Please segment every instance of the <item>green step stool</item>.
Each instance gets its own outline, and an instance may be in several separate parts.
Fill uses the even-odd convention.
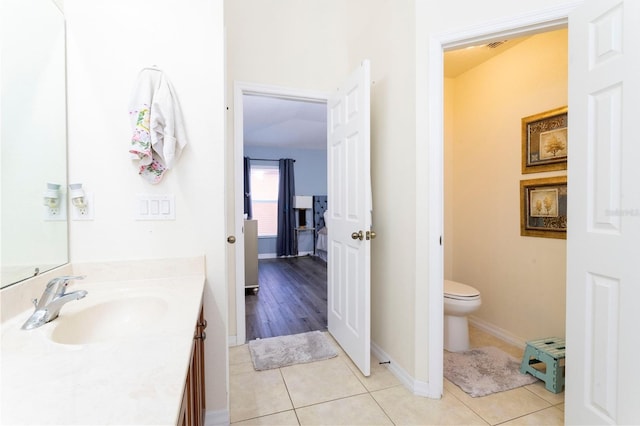
[[[523,374],[528,373],[545,382],[545,388],[549,391],[557,394],[563,391],[564,387],[564,379],[565,340],[555,337],[540,339],[527,342],[520,369]],[[532,366],[539,363],[545,363],[545,371],[540,371]]]

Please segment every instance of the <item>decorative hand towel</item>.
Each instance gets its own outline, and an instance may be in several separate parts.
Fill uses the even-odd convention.
[[[144,68],[139,74],[130,102],[129,113],[133,133],[130,150],[131,158],[138,161],[140,175],[152,184],[156,184],[160,182],[165,172],[174,166],[187,142],[182,115],[175,92],[163,71],[156,68]]]

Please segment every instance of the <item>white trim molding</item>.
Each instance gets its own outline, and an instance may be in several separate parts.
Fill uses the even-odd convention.
[[[233,165],[235,188],[241,188],[244,177],[243,172],[244,141],[243,130],[243,95],[248,94],[260,96],[275,97],[283,99],[292,99],[324,103],[328,102],[328,94],[324,92],[239,81],[234,81],[233,125],[234,133],[234,161]],[[236,237],[235,252],[235,266],[236,278],[235,287],[236,309],[236,344],[243,344],[246,339],[245,304],[244,271],[244,253],[243,222],[242,218],[244,198],[241,191],[236,191],[234,202],[235,227],[234,232]]]
[[[486,321],[481,319],[474,316],[469,316],[468,319],[469,323],[475,327],[497,338],[510,344],[524,349],[526,345],[526,340],[514,335],[508,331]]]

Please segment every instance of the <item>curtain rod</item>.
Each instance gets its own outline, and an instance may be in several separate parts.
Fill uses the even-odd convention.
[[[257,158],[253,158],[249,157],[249,160],[252,161],[266,161],[279,162],[279,159],[271,159]],[[294,159],[293,161],[295,162],[296,160]]]

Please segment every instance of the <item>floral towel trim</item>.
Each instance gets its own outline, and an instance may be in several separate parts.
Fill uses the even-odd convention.
[[[137,110],[130,111],[129,115],[137,115],[137,118],[131,143],[132,147],[129,151],[134,159],[139,160],[139,174],[145,179],[153,184],[159,183],[167,169],[153,150],[150,131],[150,110],[149,105],[145,104]]]

